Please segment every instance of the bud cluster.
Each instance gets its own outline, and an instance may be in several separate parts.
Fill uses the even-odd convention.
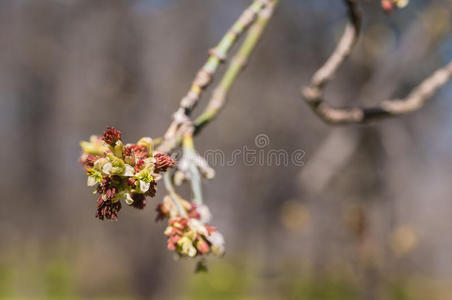
[[[135,144],[131,144],[123,145],[120,131],[114,128],[107,127],[103,137],[92,136],[89,142],[81,142],[82,151],[83,150],[80,161],[85,170],[88,177],[88,186],[96,186],[95,193],[98,194],[96,218],[102,219],[117,220],[119,212],[121,208],[121,200],[125,201],[127,205],[140,209],[144,208],[146,204],[146,197],[155,197],[157,181],[160,177],[160,174],[166,172],[168,168],[174,166],[175,162],[167,155],[163,153],[154,153],[152,139],[148,138],[142,138]]]
[[[173,199],[167,195],[162,203],[157,208],[158,215],[156,220],[168,219],[168,226],[164,232],[168,237],[168,249],[174,251],[181,257],[193,257],[206,255],[211,253],[215,255],[220,256],[224,254],[224,237],[217,231],[215,227],[206,225],[211,219],[211,215],[207,206],[203,205],[198,205],[189,202],[183,199]],[[173,202],[178,200],[179,207]],[[184,216],[181,216],[180,209],[184,212]]]
[[[89,141],[81,141],[82,153],[80,161],[88,177],[88,186],[95,186],[95,191],[98,195],[96,217],[100,219],[117,220],[123,201],[128,205],[138,209],[143,209],[146,205],[146,198],[155,196],[157,182],[167,170],[175,165],[174,160],[165,153],[159,153],[153,150],[153,141],[149,138],[142,138],[135,144],[123,144],[120,131],[114,128],[107,127],[102,137],[92,136]],[[168,225],[164,233],[168,238],[168,249],[174,251],[181,257],[199,257],[209,254],[220,255],[224,254],[224,240],[222,235],[216,231],[215,227],[206,225],[212,219],[208,207],[202,204],[186,201],[173,191],[157,206],[157,220],[168,220]],[[179,173],[183,171],[189,176],[188,170],[182,169]]]

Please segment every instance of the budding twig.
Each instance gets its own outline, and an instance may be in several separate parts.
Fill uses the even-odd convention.
[[[216,48],[209,51],[210,56],[207,61],[197,74],[188,93],[181,101],[179,108],[174,115],[174,119],[164,136],[164,140],[160,146],[160,150],[168,152],[177,145],[180,138],[177,133],[183,123],[190,123],[189,117],[193,109],[196,105],[200,97],[202,92],[211,82],[214,74],[222,62],[226,60],[228,54],[232,47],[237,41],[241,34],[246,31],[251,24],[255,21],[257,14],[272,0],[254,0],[250,7],[247,8],[222,39]]]
[[[213,94],[205,110],[194,122],[195,130],[195,134],[199,132],[202,128],[215,118],[224,106],[227,100],[227,96],[233,84],[243,69],[245,68],[250,56],[257,45],[267,25],[273,14],[275,8],[279,1],[280,0],[273,0],[266,7],[259,12],[255,23],[250,28],[242,45],[232,59],[230,64],[222,79],[213,92]]]
[[[258,13],[264,8],[268,1],[269,0],[255,0],[251,6],[243,12],[239,19],[235,22],[231,28],[222,39],[216,48],[210,50],[209,52],[210,56],[208,60],[195,77],[189,92],[181,101],[180,107],[184,109],[186,115],[189,115],[199,99],[202,90],[208,86],[212,79],[213,75],[217,70],[220,64],[225,61],[230,50],[237,41],[240,36],[255,20]]]
[[[350,55],[357,41],[360,32],[361,22],[361,13],[357,0],[343,0],[348,8],[349,22],[342,37],[333,53],[326,62],[314,75],[309,86],[302,89],[302,96],[317,115],[326,122],[332,124],[365,123],[372,120],[402,115],[415,111],[422,107],[426,101],[430,99],[436,91],[447,83],[452,77],[452,62],[437,70],[420,84],[404,99],[387,100],[383,101],[378,105],[373,107],[366,107],[336,108],[327,103],[324,99],[324,91],[328,83],[334,76],[339,68]]]

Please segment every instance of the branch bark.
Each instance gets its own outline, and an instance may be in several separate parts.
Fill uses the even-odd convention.
[[[411,91],[407,97],[403,99],[385,100],[373,107],[348,107],[338,108],[334,107],[325,101],[324,91],[328,83],[335,75],[340,67],[350,55],[359,37],[361,26],[361,12],[357,0],[343,0],[347,6],[349,21],[342,37],[333,53],[326,62],[314,75],[309,86],[303,88],[301,92],[303,97],[315,113],[324,121],[330,124],[338,124],[365,123],[377,119],[397,116],[409,113],[420,109],[433,95],[436,91],[447,83],[452,78],[452,62],[437,70]]]
[[[190,115],[200,98],[202,91],[211,83],[213,76],[218,69],[220,64],[226,60],[228,54],[232,47],[243,33],[255,22],[258,13],[267,5],[270,0],[254,0],[252,4],[245,10],[229,30],[224,36],[217,46],[209,51],[209,57],[207,61],[197,73],[189,91],[181,101],[178,110],[174,113],[172,122],[166,132],[159,148],[160,151],[167,152],[171,151],[178,142],[174,139],[179,139],[178,132],[182,127],[186,127],[187,123],[191,125]]]
[[[199,133],[200,130],[217,116],[226,103],[229,91],[235,82],[238,76],[246,66],[250,57],[262,36],[274,12],[275,7],[279,2],[279,0],[273,0],[262,10],[258,14],[256,22],[251,26],[242,45],[232,59],[230,64],[222,79],[218,85],[214,90],[211,98],[206,108],[203,112],[194,122],[195,134]]]
[[[209,52],[210,56],[206,63],[197,74],[187,95],[182,99],[179,107],[173,116],[173,120],[156,150],[168,153],[180,145],[185,131],[195,129],[195,134],[199,132],[199,129],[208,123],[218,114],[225,103],[228,91],[240,72],[244,67],[248,58],[251,54],[260,38],[279,0],[254,0],[250,7],[246,9],[216,47]],[[249,30],[247,37],[243,43],[237,54],[232,60],[230,65],[207,107],[201,116],[193,124],[190,118],[190,114],[198,102],[202,92],[211,82],[214,74],[240,36],[240,35]]]

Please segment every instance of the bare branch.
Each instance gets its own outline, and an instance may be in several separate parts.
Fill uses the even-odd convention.
[[[318,116],[327,123],[334,124],[365,123],[372,120],[389,117],[397,116],[415,111],[422,107],[427,100],[429,100],[436,91],[447,83],[452,78],[452,62],[437,70],[414,89],[406,98],[382,101],[379,105],[372,107],[366,107],[336,108],[324,101],[324,91],[328,83],[334,76],[339,68],[350,55],[357,41],[360,32],[361,22],[361,13],[358,4],[356,0],[343,0],[348,8],[349,22],[342,37],[333,53],[327,61],[314,75],[309,86],[302,89],[302,96]]]
[[[218,69],[220,64],[226,60],[228,54],[233,46],[238,40],[241,35],[255,22],[258,14],[265,6],[269,4],[270,0],[254,0],[252,4],[244,11],[215,48],[210,50],[208,60],[198,72],[186,96],[182,98],[178,110],[174,113],[173,120],[166,132],[159,148],[160,151],[167,152],[174,146],[177,133],[184,124],[191,123],[189,116],[199,100],[202,92],[211,82],[215,73]]]
[[[194,122],[195,134],[199,133],[200,130],[217,116],[226,103],[229,91],[239,75],[246,66],[250,57],[262,36],[265,30],[267,25],[273,14],[276,6],[279,2],[279,0],[271,0],[267,6],[258,13],[257,19],[254,24],[250,27],[246,37],[239,49],[232,59],[230,64],[222,79],[218,85],[214,90],[211,98],[205,110]]]
[[[158,151],[169,152],[180,145],[183,136],[186,130],[191,130],[193,126],[196,134],[218,114],[225,103],[227,94],[229,90],[239,74],[245,66],[248,59],[258,42],[270,18],[272,17],[275,6],[279,3],[279,0],[254,0],[253,4],[243,12],[241,16],[226,34],[216,48],[210,51],[210,56],[207,62],[198,73],[189,92],[182,100],[179,108],[174,114],[174,118],[158,147]],[[240,35],[248,30],[248,34],[239,50],[232,60],[223,78],[213,93],[213,96],[206,109],[193,123],[190,119],[190,114],[199,100],[202,92],[211,82],[214,74],[233,46],[237,41]]]

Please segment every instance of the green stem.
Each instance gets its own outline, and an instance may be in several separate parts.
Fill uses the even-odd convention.
[[[180,196],[176,193],[171,181],[171,178],[169,172],[165,172],[163,176],[165,187],[178,210],[180,215],[181,216],[186,218],[187,214],[185,210],[181,204],[179,200]]]
[[[228,53],[241,35],[255,20],[258,14],[267,4],[269,0],[255,0],[242,14],[225,35],[216,47],[209,52],[210,56],[205,64],[198,73],[193,82],[190,91],[182,101],[180,106],[185,109],[185,114],[189,115],[196,104],[203,90],[209,85],[212,80],[212,78],[219,66],[227,57]]]
[[[236,80],[238,76],[245,67],[248,61],[250,56],[257,45],[268,23],[272,16],[275,6],[278,4],[279,0],[274,0],[258,13],[257,20],[252,24],[242,45],[233,58],[228,68],[219,84],[214,91],[211,99],[208,105],[204,111],[194,122],[195,130],[195,134],[199,132],[202,128],[215,118],[224,106],[226,102],[228,94],[233,84]]]
[[[246,26],[252,25],[241,47],[232,60],[224,76],[218,86],[214,91],[212,97],[203,113],[194,121],[194,136],[206,125],[216,117],[225,104],[227,95],[232,85],[245,66],[247,61],[252,53],[273,14],[274,9],[280,0],[263,0],[259,1],[254,1],[247,11],[256,12],[257,19],[250,23]],[[181,144],[183,132],[178,131],[178,126],[177,122],[173,122],[165,135],[162,144],[159,145],[158,150],[167,153],[171,152]],[[192,89],[182,101],[180,109],[184,109],[183,113],[186,117],[190,113],[198,99],[203,88],[193,88],[197,80],[195,79]],[[217,48],[221,48],[221,51],[229,51],[232,45],[226,47],[228,42],[223,42],[223,40],[231,41],[225,37]],[[213,58],[211,57],[202,70],[214,66],[216,71],[217,64],[211,65],[217,55]],[[239,19],[240,20],[246,14],[246,10]],[[238,27],[237,22],[232,28]],[[244,26],[243,31],[248,27]]]
[[[202,92],[211,82],[213,77],[219,66],[225,59],[232,47],[238,40],[241,34],[248,29],[251,24],[256,21],[256,16],[266,7],[270,4],[272,0],[254,0],[252,4],[246,9],[225,35],[217,46],[209,52],[210,55],[207,61],[197,74],[188,93],[181,101],[179,108],[174,115],[176,116],[164,135],[164,139],[157,150],[168,153],[178,146],[181,138],[177,136],[182,122],[189,121],[189,116],[199,100]]]
[[[198,206],[203,204],[202,190],[201,183],[201,177],[198,168],[195,164],[191,164],[189,169],[190,173],[190,177],[191,187],[193,194],[193,202],[198,205]]]

